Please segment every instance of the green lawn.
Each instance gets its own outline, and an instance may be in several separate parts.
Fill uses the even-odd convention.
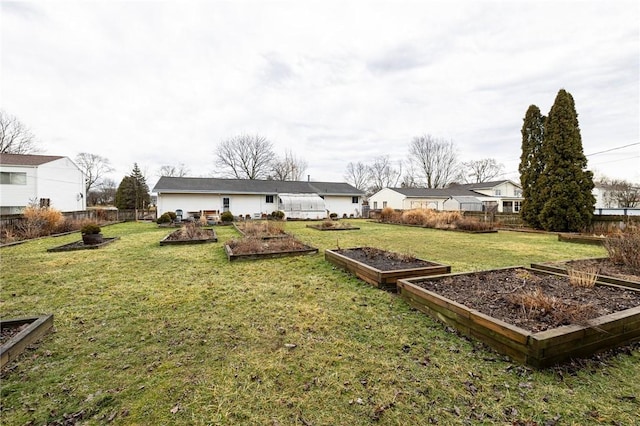
[[[4,318],[53,313],[56,330],[3,373],[1,387],[0,425],[59,424],[74,417],[84,424],[198,425],[215,424],[287,425],[430,424],[541,424],[559,418],[558,424],[636,424],[640,403],[640,355],[637,350],[587,364],[576,371],[570,369],[534,371],[512,363],[478,343],[461,337],[429,317],[412,309],[398,297],[365,284],[324,261],[323,249],[369,245],[451,265],[454,272],[477,270],[536,262],[606,255],[601,247],[558,242],[556,235],[509,232],[476,235],[353,221],[360,231],[323,232],[306,228],[303,222],[286,223],[286,230],[305,242],[321,249],[317,255],[228,264],[222,248],[223,242],[239,235],[232,227],[217,227],[219,244],[159,247],[159,240],[171,231],[146,223],[124,223],[102,229],[106,237],[120,236],[119,240],[99,250],[47,253],[45,249],[78,240],[79,234],[38,240],[0,250],[0,314]]]

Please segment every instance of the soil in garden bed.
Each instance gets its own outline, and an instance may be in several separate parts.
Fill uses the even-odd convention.
[[[533,332],[538,332],[570,324],[587,324],[589,319],[640,306],[640,292],[623,288],[597,285],[592,288],[575,287],[569,284],[568,277],[535,273],[521,268],[515,268],[452,276],[437,280],[414,281],[412,283],[456,302],[508,323]]]
[[[309,246],[291,237],[286,238],[268,239],[265,240],[260,238],[244,238],[242,239],[229,241],[227,244],[231,249],[234,255],[260,254],[293,251],[309,250]]]
[[[387,251],[370,247],[361,247],[363,248],[345,249],[338,249],[333,251],[347,257],[382,271],[388,271],[406,269],[421,268],[431,266],[441,266],[435,263],[415,258],[411,256]]]
[[[212,239],[216,237],[216,232],[212,229],[206,229],[196,228],[195,230],[190,232],[181,230],[175,231],[168,235],[165,239],[165,241],[184,241],[201,240]]]
[[[594,268],[598,270],[598,274],[600,275],[613,277],[631,281],[640,282],[640,274],[635,271],[631,268],[625,265],[617,265],[607,258],[601,258],[599,259],[584,259],[567,261],[562,264],[569,268],[579,270],[584,270],[590,268]]]
[[[0,328],[0,345],[2,345],[8,341],[13,337],[30,326],[30,323],[25,323],[15,327],[6,327],[4,326]]]

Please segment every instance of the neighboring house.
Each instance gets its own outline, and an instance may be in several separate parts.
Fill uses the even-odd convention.
[[[503,213],[519,212],[522,200],[522,191],[520,185],[508,180],[473,184],[455,185],[448,188],[384,188],[369,198],[369,207],[374,210],[389,207],[399,210],[407,210],[419,208],[439,210],[488,211],[505,212]]]
[[[33,204],[45,207],[50,207],[63,212],[86,210],[85,176],[75,163],[66,157],[58,156],[11,154],[0,154],[0,214],[14,214],[21,213],[26,206]]]
[[[213,215],[229,210],[236,216],[248,216],[257,218],[277,210],[284,211],[287,218],[315,219],[326,218],[329,213],[337,213],[341,218],[343,215],[361,217],[361,202],[365,194],[347,183],[325,182],[291,181],[203,178],[171,177],[161,177],[151,192],[157,193],[157,203],[158,215],[170,211],[182,210],[183,218],[198,215]]]

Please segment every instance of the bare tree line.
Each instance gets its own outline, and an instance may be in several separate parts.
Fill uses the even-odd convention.
[[[370,194],[374,193],[385,187],[428,188],[444,188],[455,183],[475,183],[486,182],[496,178],[501,175],[504,166],[491,158],[461,162],[456,148],[453,142],[426,134],[413,138],[410,144],[408,157],[403,161],[391,162],[389,155],[376,157],[368,164],[361,162],[350,162],[347,166],[344,179],[355,187]]]

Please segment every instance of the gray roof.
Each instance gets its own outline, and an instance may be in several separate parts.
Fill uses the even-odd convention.
[[[453,188],[478,189],[489,189],[503,184],[507,182],[511,182],[517,185],[518,184],[514,182],[509,180],[500,180],[498,181],[494,181],[478,183],[462,184],[456,184],[451,186]]]
[[[288,181],[264,180],[234,179],[204,178],[180,177],[161,177],[152,190],[157,193],[204,193],[227,194],[264,194],[268,195],[282,193],[304,193],[324,195],[361,196],[365,194],[348,183],[330,182]]]
[[[448,198],[454,196],[470,196],[472,197],[481,195],[471,190],[460,188],[388,188],[408,197],[409,198]]]
[[[23,166],[36,166],[40,165],[64,158],[66,157],[61,156],[36,155],[26,154],[12,154],[2,153],[0,156],[0,164],[4,165]]]

